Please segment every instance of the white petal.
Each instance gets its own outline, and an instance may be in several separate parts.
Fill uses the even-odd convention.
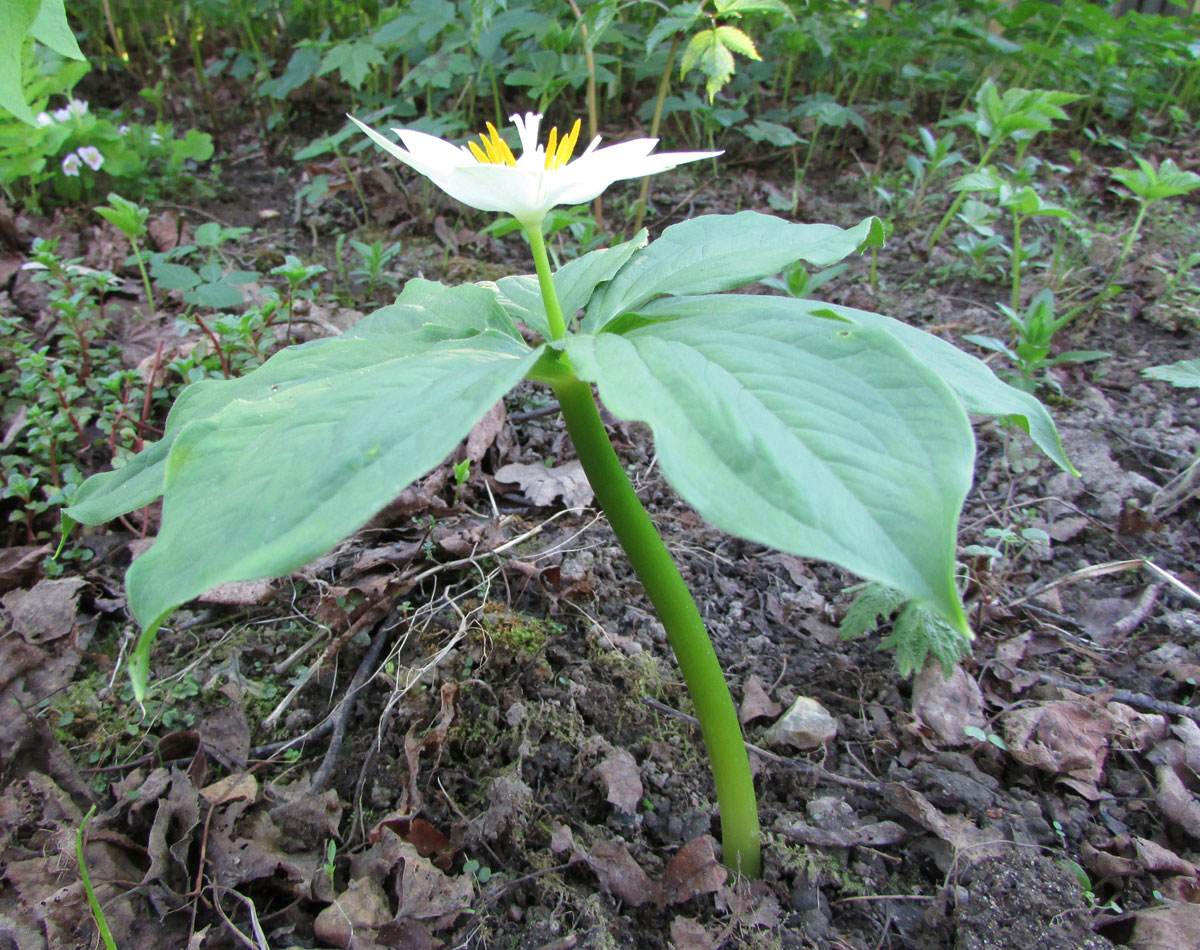
[[[391,130],[400,137],[410,154],[410,164],[425,175],[424,167],[439,169],[444,173],[450,168],[468,164],[475,164],[476,160],[468,151],[464,153],[462,149],[428,133],[406,129]]]
[[[543,115],[531,112],[526,112],[523,118],[519,115],[513,114],[510,119],[517,127],[523,155],[527,154],[532,155],[538,151],[538,133]]]

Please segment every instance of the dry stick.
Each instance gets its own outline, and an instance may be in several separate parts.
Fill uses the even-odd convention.
[[[1162,714],[1187,717],[1200,722],[1200,708],[1160,700],[1142,693],[1135,693],[1120,689],[1111,690],[1110,699],[1132,706],[1136,706]],[[1073,683],[1066,679],[1049,674],[1015,669],[1013,672],[1036,677],[1040,681],[1057,687],[1067,689],[1085,695],[1091,695],[1102,692],[1109,694],[1110,688]]]
[[[333,734],[321,764],[314,775],[311,788],[313,794],[320,794],[328,783],[341,751],[354,697],[372,674],[383,648],[387,641],[390,628],[384,624],[376,635],[347,688],[346,695],[333,717]]]

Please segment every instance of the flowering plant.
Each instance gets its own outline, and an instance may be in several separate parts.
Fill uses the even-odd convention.
[[[881,241],[881,224],[871,217],[853,228],[797,224],[754,212],[702,216],[671,227],[651,243],[644,231],[623,244],[589,253],[552,272],[541,231],[544,215],[555,203],[586,201],[616,181],[662,171],[713,153],[651,153],[656,141],[643,138],[600,149],[594,141],[572,162],[577,130],[538,144],[539,115],[525,115],[517,123],[522,153],[518,158],[496,130],[463,148],[412,130],[397,130],[405,148],[366,128],[372,139],[462,202],[520,220],[530,241],[535,273],[457,287],[411,279],[394,304],[373,312],[344,334],[285,350],[240,380],[198,382],[180,395],[167,420],[164,437],[117,471],[93,476],[76,494],[66,519],[97,524],[164,496],[161,533],[127,573],[128,605],[143,630],[130,664],[136,697],[145,696],[154,633],[177,606],[219,584],[284,574],[321,555],[445,457],[497,400],[525,377],[554,390],[581,464],[665,627],[697,710],[715,778],[727,864],[755,876],[760,868],[758,825],[752,779],[734,706],[699,612],[612,447],[597,408],[593,385],[613,415],[650,425],[663,473],[686,501],[715,526],[795,554],[827,559],[897,590],[945,618],[950,639],[908,646],[909,655],[953,661],[971,636],[954,581],[956,523],[973,472],[974,444],[967,413],[1005,417],[1023,427],[1060,466],[1070,470],[1050,418],[1034,397],[1001,383],[984,364],[932,336],[884,316],[803,299],[721,293],[762,279],[801,259],[822,268]],[[532,346],[517,328],[520,321],[540,339]]]
[[[211,135],[190,129],[180,140],[169,125],[159,123],[151,127],[135,123],[124,124],[93,113],[87,101],[72,97],[62,107],[39,110],[33,127],[16,119],[0,119],[0,187],[11,201],[20,201],[35,208],[49,194],[73,203],[93,195],[99,187],[117,184],[134,185],[144,194],[148,185],[168,189],[178,184],[188,165],[211,158],[213,150]]]

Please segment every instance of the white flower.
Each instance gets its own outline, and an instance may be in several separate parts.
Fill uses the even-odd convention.
[[[103,156],[97,148],[93,146],[84,146],[79,149],[77,153],[80,159],[94,171],[98,171],[104,162]]]
[[[71,153],[62,161],[62,169],[64,174],[68,176],[75,177],[79,176],[82,163],[80,157],[75,153]]]
[[[69,100],[66,110],[70,116],[81,117],[88,112],[88,102],[73,98]]]
[[[587,203],[614,182],[658,173],[688,162],[715,156],[722,152],[687,152],[650,154],[658,139],[636,139],[597,149],[600,138],[594,139],[577,159],[571,161],[580,126],[578,119],[569,133],[560,138],[554,127],[544,148],[536,141],[542,115],[528,113],[511,117],[519,132],[522,155],[517,159],[490,122],[487,135],[465,146],[456,146],[432,135],[409,129],[393,129],[407,148],[402,148],[358,120],[351,118],[373,141],[418,172],[426,176],[450,196],[478,210],[509,213],[527,228],[538,228],[546,212],[555,205]]]
[[[123,124],[118,127],[118,133],[120,136],[124,136],[130,132],[130,126],[126,124]]]
[[[152,129],[149,134],[149,142],[153,145],[161,144],[163,140],[162,135],[156,130]]]
[[[54,123],[54,119],[45,111],[40,111],[35,118],[37,125],[44,127],[48,127]]]
[[[70,112],[66,107],[55,110],[53,113],[53,119],[58,122],[63,122],[67,121],[72,117]]]

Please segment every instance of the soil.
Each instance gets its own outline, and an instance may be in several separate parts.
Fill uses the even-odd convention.
[[[143,720],[123,683],[131,633],[120,581],[141,534],[138,519],[85,537],[96,556],[85,570],[46,580],[23,548],[5,551],[0,779],[0,939],[15,948],[96,946],[75,858],[75,835],[91,805],[86,862],[119,947],[680,948],[909,948],[913,949],[1195,947],[1200,851],[1200,704],[1197,499],[1187,493],[1167,512],[1159,490],[1192,464],[1200,441],[1200,400],[1140,371],[1195,355],[1197,302],[1188,289],[1163,297],[1152,257],[1182,249],[1195,199],[1153,224],[1113,306],[1065,335],[1061,349],[1106,349],[1110,360],[1057,366],[1043,391],[1080,477],[1060,473],[1016,431],[981,421],[975,486],[964,510],[959,544],[1001,547],[1002,558],[962,552],[975,645],[952,680],[935,667],[906,680],[880,645],[890,625],[855,641],[837,635],[856,577],[716,532],[682,504],[659,474],[648,429],[608,418],[620,456],[700,604],[753,745],[765,845],[762,881],[734,880],[719,866],[719,830],[709,769],[665,635],[604,521],[563,486],[543,504],[495,473],[509,463],[568,464],[573,451],[543,392],[522,385],[490,417],[471,478],[457,497],[447,463],[354,536],[304,572],[179,611],[160,635],[152,663],[157,702]],[[865,260],[822,290],[828,299],[903,318],[947,338],[1006,333],[991,303],[1008,290],[920,259],[921,229],[901,221],[869,290]],[[519,243],[477,235],[477,222],[374,171],[363,176],[375,227],[404,241],[395,275],[465,281],[528,268]],[[297,175],[259,162],[231,163],[224,196],[201,210],[231,224],[261,224],[258,209],[281,211],[257,237],[267,253],[330,256],[331,234],[349,227],[349,204],[291,223]],[[657,184],[655,230],[690,214],[759,207],[791,187],[784,168],[739,169],[717,190],[669,175]],[[848,226],[870,212],[861,173],[852,166],[812,183],[800,217]],[[816,700],[836,721],[837,735],[808,752],[772,743],[769,727],[800,696]],[[1117,234],[1133,213],[1113,200],[1100,211]],[[37,306],[11,288],[5,307]]]

